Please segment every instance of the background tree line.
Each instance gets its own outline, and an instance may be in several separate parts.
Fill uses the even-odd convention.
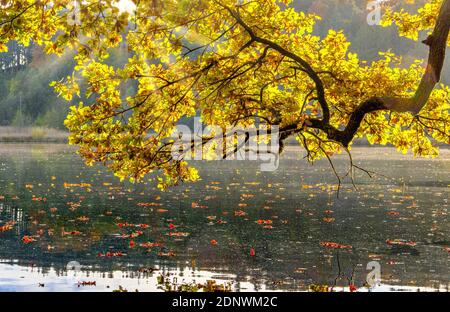
[[[10,42],[8,53],[0,53],[0,118],[0,126],[40,126],[59,129],[65,128],[63,123],[69,108],[72,104],[60,99],[49,85],[51,81],[59,80],[71,74],[74,66],[72,55],[67,54],[60,57],[46,55],[39,46],[32,44],[26,47],[15,42]],[[330,28],[344,31],[349,40],[352,44],[350,49],[360,55],[362,59],[369,61],[379,58],[378,51],[390,50],[412,61],[418,58],[426,58],[428,48],[424,45],[419,45],[408,39],[399,38],[394,27],[386,28],[368,25],[366,19],[368,12],[366,8],[366,1],[344,0],[298,0],[295,4],[296,9],[321,15],[322,19],[317,25],[316,33],[324,37]],[[111,52],[111,56],[108,62],[111,65],[119,65],[128,58],[129,54],[125,48],[119,48]],[[450,83],[450,65],[448,61],[443,72],[443,82]],[[414,9],[425,1],[416,1],[415,5],[409,7]],[[391,5],[401,5],[404,1],[391,1]]]

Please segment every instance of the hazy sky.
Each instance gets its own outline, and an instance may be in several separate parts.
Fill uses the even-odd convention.
[[[120,1],[119,5],[118,5],[121,10],[132,11],[135,6],[131,0],[120,0]]]

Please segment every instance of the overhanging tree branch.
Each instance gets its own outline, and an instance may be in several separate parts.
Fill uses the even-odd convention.
[[[330,110],[325,95],[325,90],[324,85],[318,73],[302,58],[274,42],[257,35],[249,25],[245,23],[238,12],[226,6],[222,5],[236,21],[248,34],[254,42],[258,42],[265,45],[296,62],[301,66],[303,71],[314,81],[317,93],[317,99],[321,107],[323,115],[321,119],[313,118],[305,120],[304,125],[292,124],[284,127],[280,129],[280,134],[281,140],[285,139],[291,135],[303,131],[304,126],[315,128],[321,130],[326,133],[329,139],[337,142],[346,147],[350,144],[359,128],[361,123],[366,115],[372,112],[384,110],[389,110],[395,112],[410,112],[417,115],[427,103],[432,92],[437,84],[440,80],[446,52],[447,44],[450,28],[450,0],[445,0],[442,5],[433,33],[423,42],[430,47],[430,51],[426,71],[414,96],[410,98],[388,97],[373,97],[360,104],[351,115],[348,123],[344,130],[340,130],[330,124]]]
[[[447,43],[450,27],[450,0],[445,0],[442,5],[440,11],[433,33],[425,40],[422,42],[430,47],[428,62],[425,73],[417,90],[414,96],[408,99],[396,98],[381,98],[387,109],[398,112],[410,112],[414,114],[418,114],[427,102],[432,92],[436,85],[440,80],[446,53]]]
[[[291,59],[296,62],[302,67],[301,69],[314,81],[316,88],[318,101],[321,107],[323,115],[323,121],[328,123],[330,119],[330,112],[328,104],[326,100],[325,94],[325,90],[324,85],[320,77],[307,61],[299,56],[284,48],[274,42],[259,36],[253,31],[251,27],[244,22],[237,11],[235,11],[228,7],[224,6],[225,8],[237,22],[241,26],[242,26],[254,42],[257,42],[265,45],[278,52],[282,55],[286,57]]]

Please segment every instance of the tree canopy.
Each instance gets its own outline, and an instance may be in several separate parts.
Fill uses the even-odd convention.
[[[15,40],[25,45],[31,42],[44,46],[47,53],[61,55],[68,50],[74,50],[75,72],[64,79],[53,83],[55,90],[66,100],[79,100],[79,105],[73,106],[65,122],[70,132],[70,143],[77,145],[87,164],[104,163],[119,177],[137,180],[152,172],[161,172],[160,187],[197,179],[199,174],[185,160],[172,158],[173,130],[182,118],[200,116],[204,124],[225,128],[230,125],[255,126],[256,119],[270,127],[278,126],[281,143],[293,135],[306,150],[309,161],[329,157],[343,150],[349,152],[353,139],[364,137],[372,144],[391,144],[404,153],[411,149],[416,156],[437,156],[438,142],[450,144],[449,120],[450,88],[439,83],[449,39],[450,17],[450,0],[430,0],[414,14],[408,12],[388,10],[384,16],[383,25],[397,24],[400,35],[417,41],[424,31],[428,36],[424,43],[430,47],[429,61],[416,60],[409,65],[391,51],[380,51],[381,60],[368,62],[348,50],[350,43],[342,31],[330,29],[325,36],[314,35],[314,26],[321,16],[295,10],[291,0],[268,0],[246,1],[224,0],[198,0],[134,1],[135,7],[132,13],[120,10],[116,0],[91,1],[1,0],[0,5],[0,51],[6,51],[8,42]],[[122,45],[127,48],[131,56],[123,66],[112,66],[107,63],[110,50]],[[136,92],[129,94],[125,91],[128,84],[136,85]],[[204,137],[204,143],[213,139]]]

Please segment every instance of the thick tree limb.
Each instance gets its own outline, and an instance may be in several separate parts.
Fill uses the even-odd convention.
[[[304,59],[273,42],[267,39],[258,36],[249,25],[244,22],[237,11],[235,11],[228,7],[224,6],[236,21],[249,35],[254,42],[258,42],[265,45],[278,52],[284,56],[293,60],[302,66],[302,70],[314,81],[318,97],[317,97],[323,113],[322,119],[307,119],[304,125],[294,124],[283,127],[280,135],[282,140],[293,134],[303,132],[303,125],[321,130],[326,133],[329,139],[337,142],[346,147],[350,144],[359,128],[361,123],[366,115],[372,112],[383,110],[388,110],[396,112],[410,112],[417,115],[427,103],[432,92],[437,84],[440,80],[445,57],[450,28],[450,0],[444,0],[433,33],[423,42],[431,48],[426,71],[416,92],[412,98],[385,97],[374,97],[360,104],[351,115],[348,123],[344,130],[339,130],[330,124],[330,110],[326,100],[324,86],[322,81],[318,74]]]
[[[428,62],[425,73],[417,90],[414,96],[408,99],[394,98],[381,98],[387,109],[398,112],[410,112],[417,115],[426,104],[432,92],[436,85],[440,80],[446,53],[447,43],[450,27],[450,0],[445,0],[442,5],[436,24],[434,31],[423,43],[429,46],[430,50]]]
[[[336,140],[341,143],[344,147],[348,147],[366,114],[372,112],[382,110],[388,110],[396,112],[410,112],[416,115],[421,111],[428,101],[430,96],[436,85],[440,80],[445,58],[447,45],[450,29],[450,0],[445,0],[442,5],[433,33],[423,42],[430,47],[429,58],[425,73],[413,98],[397,98],[393,97],[373,98],[361,104],[353,113],[345,130],[341,131],[331,131],[330,139]]]
[[[325,89],[322,80],[318,74],[311,66],[306,60],[282,47],[276,43],[267,39],[261,37],[256,34],[249,25],[248,25],[243,21],[238,12],[234,11],[228,7],[224,6],[229,12],[241,27],[242,26],[249,35],[253,41],[263,44],[278,52],[282,55],[298,63],[303,68],[301,68],[314,82],[316,86],[317,95],[318,101],[321,106],[323,117],[324,122],[329,122],[330,118],[330,112],[329,107],[326,100],[325,93]]]

